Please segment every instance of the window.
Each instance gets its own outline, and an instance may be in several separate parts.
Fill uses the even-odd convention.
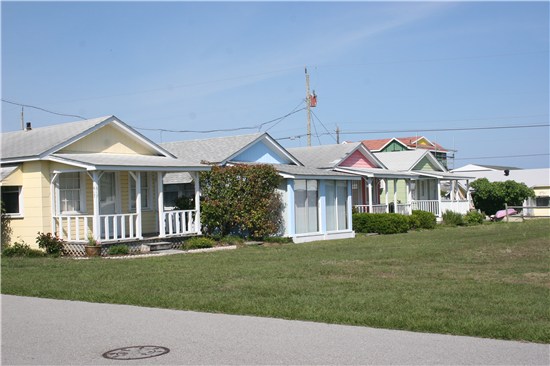
[[[295,180],[295,184],[294,188],[295,198],[296,234],[314,232],[318,232],[318,186],[317,180]]]
[[[77,172],[71,173],[63,173],[59,175],[58,185],[59,209],[61,213],[67,213],[84,212],[84,199],[83,195],[84,191],[80,188],[83,186],[81,174]]]
[[[22,216],[22,205],[21,201],[22,197],[21,192],[22,186],[1,186],[1,200],[5,209],[7,214],[11,216]]]
[[[347,181],[327,181],[326,186],[326,207],[327,211],[326,215],[327,221],[327,231],[343,230],[347,229]]]
[[[363,203],[362,184],[362,180],[360,181],[352,181],[352,201],[354,205],[362,205]]]
[[[183,183],[179,184],[165,184],[163,193],[164,197],[164,204],[165,208],[170,208],[175,207],[177,202],[179,198],[183,197],[190,198],[194,198],[195,194],[194,185],[193,183]]]
[[[141,208],[147,210],[152,208],[152,180],[151,175],[147,172],[140,172],[141,180]],[[132,176],[129,177],[130,187],[130,210],[135,212],[136,208],[135,204],[136,202],[136,183]]]
[[[546,207],[550,206],[550,197],[548,196],[538,196],[540,197],[536,197],[536,206],[539,207]]]

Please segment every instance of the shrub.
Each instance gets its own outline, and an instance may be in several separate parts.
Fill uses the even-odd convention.
[[[48,255],[58,256],[62,254],[64,243],[57,235],[53,235],[50,233],[42,233],[38,232],[38,235],[36,239],[39,247],[44,249]]]
[[[230,235],[223,237],[220,241],[228,245],[240,245],[244,243],[244,239],[238,236],[234,235]]]
[[[366,213],[360,213],[358,214],[353,214],[353,226],[356,231],[362,233],[394,234],[397,233],[406,233],[409,228],[409,221],[407,217],[401,214],[389,213],[376,214]]]
[[[483,223],[485,219],[485,215],[477,211],[473,210],[467,213],[464,217],[464,222],[468,225],[476,225],[481,224]]]
[[[108,251],[108,255],[125,255],[129,254],[129,248],[127,245],[117,244],[119,245],[114,245],[109,248]]]
[[[42,257],[46,255],[42,250],[31,249],[29,245],[24,242],[20,243],[16,242],[12,245],[7,247],[2,250],[2,256],[9,257]]]
[[[212,239],[205,237],[193,237],[193,238],[186,240],[182,245],[182,249],[186,250],[195,249],[210,248],[214,246],[215,246],[216,242]]]
[[[2,248],[4,248],[8,246],[11,240],[11,237],[12,231],[10,223],[11,218],[10,217],[6,212],[4,205],[4,203],[0,201],[1,219],[0,217],[1,227],[1,237],[0,241]]]
[[[283,237],[273,236],[269,236],[271,237],[267,237],[263,238],[263,241],[269,243],[278,243],[282,244],[289,243],[293,243],[292,238],[288,237]]]
[[[436,226],[436,218],[434,214],[430,212],[419,210],[413,210],[411,215],[409,217],[410,229],[434,229]]]
[[[513,206],[519,206],[523,204],[523,201],[530,197],[535,197],[534,190],[528,187],[523,183],[519,183],[512,180],[508,180],[504,182],[490,182],[485,178],[480,178],[471,183],[471,187],[473,188],[474,192],[472,197],[475,207],[488,215],[493,215],[499,210],[504,209],[506,203],[507,204]]]
[[[451,226],[455,226],[464,225],[464,221],[463,217],[464,216],[459,213],[452,211],[448,210],[442,215],[443,223],[443,224]]]

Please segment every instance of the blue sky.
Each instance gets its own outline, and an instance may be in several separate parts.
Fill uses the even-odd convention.
[[[313,109],[312,145],[335,143],[334,129],[339,125],[342,140],[354,141],[399,136],[424,136],[456,151],[454,167],[472,163],[515,166],[527,168],[549,167],[549,2],[133,2],[1,2],[2,29],[2,99],[89,118],[113,114],[133,127],[172,130],[211,130],[255,126],[298,110],[287,118],[262,126],[285,147],[306,146],[306,114],[304,110],[305,87],[304,66],[308,67],[312,87],[318,96],[318,106]],[[256,132],[258,129],[202,134],[138,130],[156,142],[204,138]],[[36,127],[77,120],[26,107],[24,118]],[[2,131],[20,129],[20,107],[2,102]],[[540,125],[547,127],[501,128]],[[489,127],[494,129],[448,130]]]

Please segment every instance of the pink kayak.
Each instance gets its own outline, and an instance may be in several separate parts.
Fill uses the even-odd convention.
[[[518,213],[515,209],[511,209],[511,208],[507,210],[508,212],[506,213],[506,210],[500,210],[496,212],[495,217],[496,219],[502,218],[508,215],[513,215]]]

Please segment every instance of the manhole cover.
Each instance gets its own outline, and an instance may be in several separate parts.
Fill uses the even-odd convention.
[[[104,358],[118,360],[131,360],[142,359],[160,356],[166,354],[171,351],[168,348],[159,346],[145,345],[147,346],[132,346],[120,348],[112,350],[106,352],[102,355]]]

